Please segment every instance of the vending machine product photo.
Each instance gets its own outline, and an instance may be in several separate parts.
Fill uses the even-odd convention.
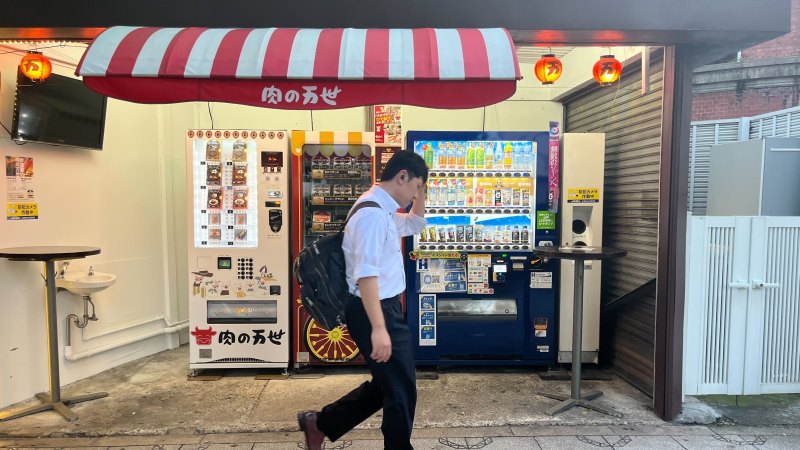
[[[558,232],[555,211],[548,209],[548,132],[439,132],[409,131],[407,135],[408,148],[423,157],[430,170],[427,184],[426,207],[427,227],[417,236],[406,238],[407,319],[412,335],[417,363],[436,365],[461,364],[551,364],[556,361],[555,282],[559,267],[532,254],[532,247],[539,245],[558,245]]]
[[[301,250],[323,236],[342,230],[348,213],[359,196],[370,188],[374,181],[375,155],[374,132],[345,132],[293,131],[291,140],[292,154],[292,177],[291,196],[293,208],[292,225],[292,260],[296,259]],[[346,326],[338,326],[330,331],[317,323],[305,310],[297,294],[292,303],[292,354],[295,368],[308,365],[341,365],[364,364],[358,348],[348,332]],[[294,292],[299,294],[299,287],[293,279]]]
[[[213,368],[288,368],[290,340],[289,329],[289,272],[288,133],[281,130],[188,130],[186,136],[187,166],[187,205],[190,333],[190,369],[194,371]]]

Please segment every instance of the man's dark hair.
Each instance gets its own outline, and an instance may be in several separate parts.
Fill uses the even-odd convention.
[[[420,177],[426,182],[428,177],[428,168],[423,158],[412,151],[403,150],[394,154],[388,161],[382,174],[381,179],[387,181],[392,179],[402,170],[407,170],[411,178]]]

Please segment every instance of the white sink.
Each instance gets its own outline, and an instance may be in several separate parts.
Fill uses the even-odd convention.
[[[57,287],[66,289],[73,293],[80,295],[90,295],[100,291],[114,284],[117,275],[97,272],[90,274],[87,272],[70,272],[64,274],[63,278],[56,279],[56,285]]]

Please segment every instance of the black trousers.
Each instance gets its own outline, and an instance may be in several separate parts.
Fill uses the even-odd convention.
[[[358,387],[337,401],[323,408],[318,417],[317,426],[331,441],[335,441],[383,407],[383,422],[381,427],[384,437],[384,447],[388,450],[403,450],[414,449],[410,443],[416,404],[416,380],[415,367],[409,329],[403,317],[399,296],[380,301],[392,346],[392,353],[388,362],[378,364],[369,356],[372,351],[371,336],[372,328],[361,299],[352,296],[345,311],[348,330],[367,362],[373,378]]]

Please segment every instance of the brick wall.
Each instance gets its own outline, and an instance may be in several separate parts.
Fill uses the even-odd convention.
[[[762,114],[800,105],[800,86],[784,87],[757,89],[748,89],[741,92],[729,91],[695,94],[692,103],[692,121],[727,119],[731,118],[746,117]]]
[[[800,94],[800,86],[783,86],[771,88],[750,89],[694,94],[692,102],[692,121],[713,120],[745,117],[767,113],[791,107],[798,106]],[[785,35],[742,51],[742,61],[748,61],[800,56],[800,0],[792,0],[791,13],[791,31]]]

